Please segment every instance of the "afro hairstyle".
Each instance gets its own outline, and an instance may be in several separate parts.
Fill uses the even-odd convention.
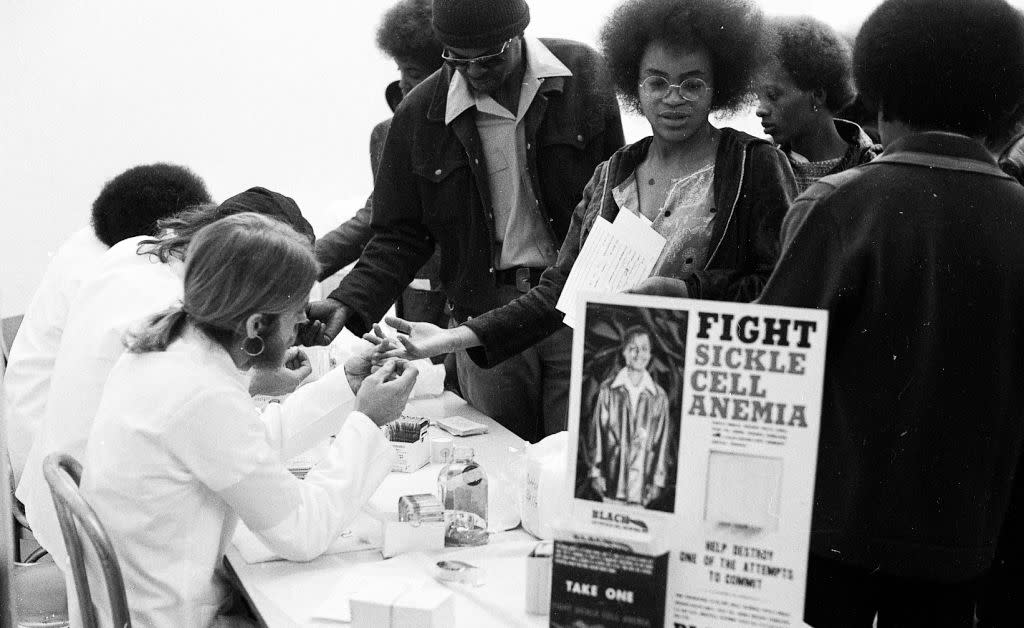
[[[972,136],[993,135],[1006,125],[1024,96],[1024,15],[1003,0],[887,0],[870,15],[857,35],[854,53],[854,78],[868,105],[879,108],[884,120],[901,122],[912,127],[943,130]]]
[[[765,45],[763,16],[750,0],[627,0],[609,16],[600,34],[601,47],[613,79],[627,106],[640,112],[639,89],[638,85],[641,59],[651,43],[658,42],[677,49],[690,50],[703,47],[709,52],[712,64],[714,88],[711,106],[713,111],[737,110],[749,99],[753,76],[759,65]]]
[[[797,87],[802,90],[809,91],[819,88],[823,90],[826,96],[825,106],[832,112],[838,112],[851,103],[855,96],[852,75],[852,49],[846,39],[825,23],[809,17],[774,18],[770,24],[770,33],[775,57]]]
[[[431,26],[432,0],[400,0],[384,14],[375,39],[378,47],[393,59],[411,59],[431,70],[436,70],[444,61],[440,58],[444,48],[435,35]]]
[[[155,235],[157,231],[157,222],[192,206],[211,202],[211,198],[202,179],[185,167],[166,163],[157,163],[132,167],[106,183],[92,205],[92,227],[97,237],[109,247],[126,238],[142,235]]]

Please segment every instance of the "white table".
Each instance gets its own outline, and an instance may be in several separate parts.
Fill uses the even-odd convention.
[[[435,563],[443,557],[458,558],[485,569],[484,583],[477,587],[461,584],[445,585],[454,593],[456,626],[548,626],[548,616],[525,614],[525,558],[538,541],[535,537],[519,528],[510,531],[491,535],[490,544],[474,548],[446,548],[437,552],[400,555],[384,561],[379,550],[327,555],[306,564],[282,561],[247,564],[232,545],[225,556],[225,564],[264,625],[270,628],[290,628],[300,626],[339,626],[338,621],[314,620],[309,616],[335,591],[339,580],[355,578],[428,578]],[[406,413],[431,418],[458,415],[489,425],[488,434],[454,439],[456,444],[473,447],[476,458],[490,475],[499,474],[508,468],[514,456],[508,448],[523,449],[525,443],[505,428],[473,408],[456,395],[447,392],[437,399],[411,401]],[[437,474],[441,465],[432,464],[417,472],[428,484]],[[431,436],[445,433],[432,426]]]

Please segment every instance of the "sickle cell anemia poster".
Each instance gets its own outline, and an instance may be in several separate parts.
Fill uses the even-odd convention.
[[[570,444],[567,478],[572,498],[556,540],[552,579],[551,625],[578,628],[604,626],[665,626],[691,628],[802,626],[827,334],[827,311],[623,294],[584,294],[577,300],[569,422]]]

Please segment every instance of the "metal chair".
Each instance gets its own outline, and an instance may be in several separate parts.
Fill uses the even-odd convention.
[[[70,561],[83,625],[87,628],[99,627],[96,608],[92,600],[85,562],[85,549],[82,542],[83,535],[94,550],[103,574],[114,626],[121,628],[129,628],[131,623],[121,570],[111,542],[96,514],[84,499],[79,490],[82,466],[69,454],[51,453],[43,462],[44,476],[48,482]]]

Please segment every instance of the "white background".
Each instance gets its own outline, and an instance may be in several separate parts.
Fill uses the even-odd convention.
[[[217,202],[256,184],[294,197],[320,234],[352,214],[371,189],[367,142],[372,125],[391,115],[383,96],[384,87],[398,76],[393,63],[375,47],[375,29],[390,1],[306,0],[295,2],[260,0],[110,0],[83,2],[52,0],[2,0],[0,11],[0,187],[3,191],[0,230],[0,288],[5,316],[23,312],[52,252],[71,232],[88,223],[90,206],[104,182],[133,165],[163,161],[187,165],[204,179]],[[595,45],[600,26],[619,0],[532,0],[530,35],[574,38]],[[853,0],[843,3],[784,0],[760,0],[767,13],[810,13],[851,34],[880,0]],[[632,114],[624,119],[628,141],[648,134],[647,123]],[[735,125],[751,131],[750,118]]]

